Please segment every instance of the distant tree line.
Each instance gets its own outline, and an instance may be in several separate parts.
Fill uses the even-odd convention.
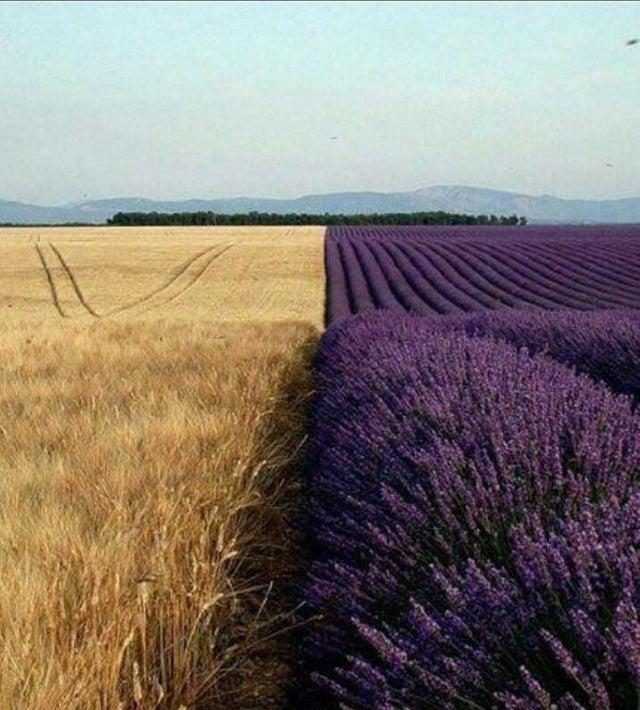
[[[241,214],[224,214],[207,211],[194,212],[163,213],[153,212],[119,212],[107,220],[107,224],[121,226],[137,225],[180,226],[239,225],[365,225],[369,224],[396,225],[524,225],[528,222],[525,217],[509,216],[455,214],[442,211],[405,213],[343,214],[314,214],[294,213],[284,214],[253,212]]]

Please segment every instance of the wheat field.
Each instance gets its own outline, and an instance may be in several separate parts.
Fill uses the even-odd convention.
[[[324,293],[323,230],[306,228],[78,229],[0,229],[0,708],[265,708],[281,706],[290,674],[290,630],[297,601],[289,589],[298,562],[290,522],[295,512],[305,428],[305,409],[311,390],[309,366],[322,317]]]
[[[305,320],[322,327],[324,302],[323,227],[266,227],[116,228],[112,227],[62,228],[32,228],[4,229],[0,231],[0,312],[4,320],[43,319],[159,319],[197,321],[260,321]]]

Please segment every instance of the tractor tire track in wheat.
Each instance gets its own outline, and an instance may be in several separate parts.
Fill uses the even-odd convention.
[[[212,256],[199,271],[197,271],[184,287],[172,294],[170,297],[158,304],[158,306],[166,304],[175,300],[193,287],[199,281],[209,268],[213,262],[214,262],[235,245],[231,244],[226,246]]]
[[[145,313],[153,309],[174,301],[196,285],[215,261],[231,248],[234,243],[221,246],[215,245],[202,250],[187,259],[166,282],[134,301],[110,311],[106,316],[118,315],[131,311]],[[52,242],[43,246],[39,236],[32,242],[45,275],[52,303],[60,316],[64,318],[72,317],[62,305],[59,291],[61,284],[55,280],[60,278],[60,270],[56,278],[56,271],[47,260],[49,251],[53,254],[73,293],[79,305],[86,313],[95,318],[103,317],[88,302],[73,271],[59,249]]]
[[[98,318],[100,316],[89,304],[86,300],[72,271],[65,260],[62,255],[52,242],[50,248],[57,258],[62,268],[69,280],[79,302],[86,311],[92,316]]]
[[[211,246],[197,253],[185,261],[178,269],[167,281],[138,299],[112,310],[108,315],[115,315],[134,308],[143,304],[150,300],[157,295],[170,288],[176,280],[178,280],[191,265],[202,257],[212,252],[216,246]]]
[[[235,244],[229,244],[215,252],[218,245],[207,248],[192,256],[183,263],[168,281],[139,299],[116,309],[110,312],[109,315],[119,315],[139,308],[141,313],[145,313],[151,310],[174,300],[194,285],[203,275],[212,263]],[[168,294],[168,298],[164,297]]]
[[[60,316],[64,318],[68,318],[61,305],[52,272],[47,263],[42,249],[40,246],[40,240],[39,236],[34,244],[35,250],[37,254],[45,275],[52,303]]]

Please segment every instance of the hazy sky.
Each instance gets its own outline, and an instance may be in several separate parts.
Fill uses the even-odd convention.
[[[0,7],[0,198],[52,204],[81,199],[123,195],[162,198],[234,196],[296,196],[303,193],[354,190],[400,191],[433,184],[456,183],[573,197],[640,196],[640,44],[628,48],[624,42],[640,35],[640,3],[293,2],[167,3],[141,2],[1,2]]]

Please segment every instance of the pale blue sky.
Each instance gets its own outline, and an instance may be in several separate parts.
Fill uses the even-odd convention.
[[[625,47],[625,41],[640,35],[640,3],[308,2],[157,3],[151,2],[1,2],[0,7],[0,198],[47,203],[123,195],[169,198],[232,196],[296,196],[303,193],[354,190],[405,190],[433,184],[458,183],[572,197],[640,196],[640,45]]]

